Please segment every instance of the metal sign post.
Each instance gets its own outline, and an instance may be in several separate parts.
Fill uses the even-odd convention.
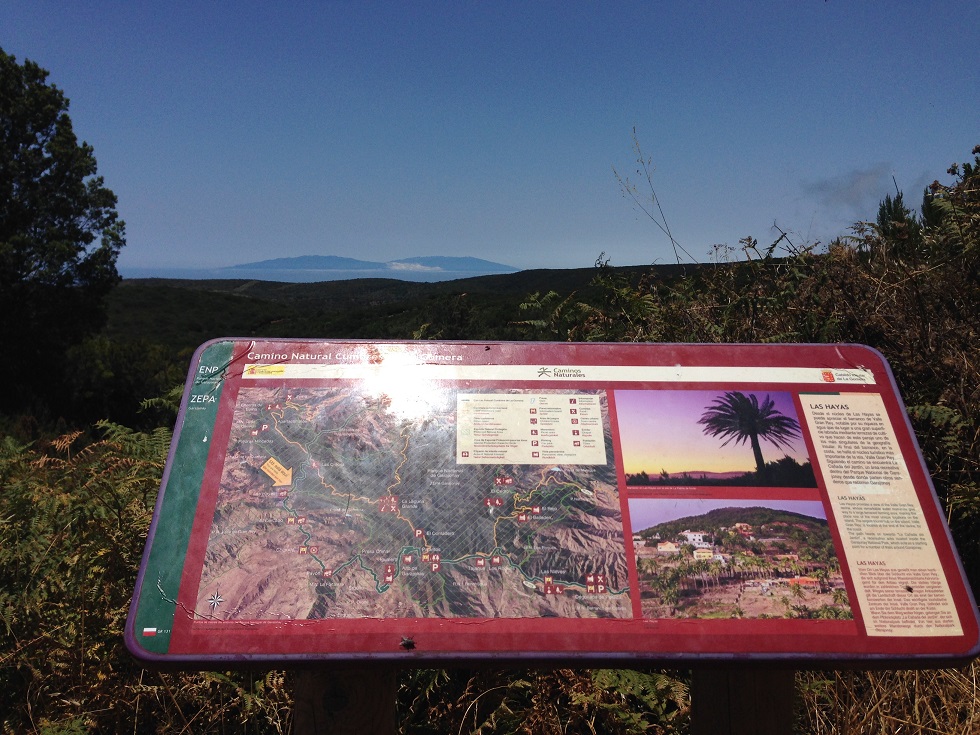
[[[915,667],[969,660],[979,650],[977,612],[892,376],[881,354],[860,345],[683,345],[314,341],[224,339],[202,345],[194,358],[126,629],[127,646],[146,665],[188,667],[270,666],[373,667],[471,665],[682,666],[701,671],[732,665],[808,668],[891,663]],[[776,686],[776,680],[740,676],[726,685]],[[717,674],[696,675],[695,689],[720,687]]]
[[[395,707],[397,690],[395,671],[391,668],[384,671],[372,669],[349,669],[341,671],[303,670],[296,672],[296,684],[294,688],[293,731],[296,735],[359,735],[365,733],[376,735],[393,735],[397,732]]]
[[[759,668],[716,668],[694,669],[692,677],[691,699],[692,703],[691,735],[790,735],[793,730],[793,710],[796,697],[795,670],[775,667]]]

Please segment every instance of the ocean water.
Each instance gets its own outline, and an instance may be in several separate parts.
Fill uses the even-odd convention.
[[[210,269],[166,268],[136,268],[118,267],[120,274],[124,279],[154,278],[199,280],[218,279],[238,279],[296,283],[306,283],[367,278],[383,278],[415,282],[428,282],[447,281],[496,274],[509,271],[468,271],[389,269],[355,270],[310,270],[218,268]]]

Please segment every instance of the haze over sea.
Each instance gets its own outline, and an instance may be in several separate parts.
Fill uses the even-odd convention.
[[[342,270],[241,268],[231,267],[207,269],[181,268],[134,268],[120,267],[119,271],[124,279],[154,278],[199,280],[214,279],[237,279],[297,283],[307,283],[364,278],[381,278],[417,282],[433,282],[454,280],[515,271],[433,270]]]
[[[237,279],[303,283],[366,278],[378,278],[417,282],[435,282],[497,274],[519,272],[517,267],[473,257],[441,256],[425,256],[385,262],[377,262],[337,256],[308,255],[295,257],[277,258],[216,268],[195,268],[163,267],[147,268],[119,267],[122,278],[158,278],[195,280],[210,279]]]

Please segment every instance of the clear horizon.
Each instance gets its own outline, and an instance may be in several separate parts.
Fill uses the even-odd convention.
[[[385,262],[340,258],[339,267],[329,268],[327,263],[309,263],[308,258],[330,260],[338,256],[296,256],[211,268],[149,267],[120,267],[119,272],[124,279],[156,278],[202,280],[209,279],[244,278],[281,282],[304,283],[365,278],[384,278],[417,282],[445,281],[487,275],[504,274],[521,271],[507,265],[470,257],[438,256],[421,256]],[[434,263],[418,263],[412,261],[438,261]],[[364,268],[355,267],[359,262]]]

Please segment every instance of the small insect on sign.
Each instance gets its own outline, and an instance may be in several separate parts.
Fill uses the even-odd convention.
[[[128,648],[145,664],[196,666],[267,663],[393,660],[412,665],[478,661],[630,665],[642,663],[793,659],[795,666],[876,660],[911,665],[970,659],[978,650],[977,612],[889,368],[879,353],[858,345],[712,345],[224,340],[202,345],[193,361],[126,629]]]

